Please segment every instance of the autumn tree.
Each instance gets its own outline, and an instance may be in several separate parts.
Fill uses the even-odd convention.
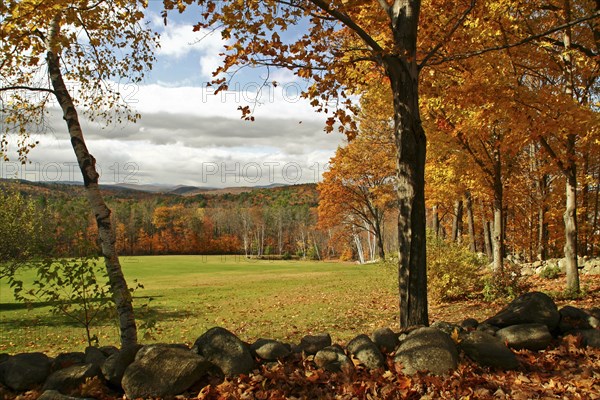
[[[374,237],[379,258],[385,259],[383,227],[385,214],[393,206],[395,174],[393,126],[392,113],[389,100],[391,96],[389,87],[376,83],[361,97],[361,111],[358,116],[359,134],[345,146],[338,148],[335,156],[329,161],[329,170],[323,174],[323,180],[318,186],[319,194],[319,227],[330,228],[334,225],[343,224],[352,232],[365,231]],[[357,248],[362,246],[357,240]]]
[[[96,220],[101,246],[119,319],[122,346],[137,343],[136,327],[130,293],[123,275],[115,247],[115,231],[112,226],[111,213],[98,188],[99,175],[95,166],[96,161],[87,148],[79,118],[78,109],[93,120],[103,120],[107,123],[119,122],[123,119],[134,121],[139,115],[131,112],[118,87],[119,80],[125,78],[130,83],[138,83],[153,61],[152,51],[157,38],[143,23],[145,2],[134,0],[102,0],[98,1],[78,0],[67,1],[59,0],[42,1],[36,0],[3,2],[0,10],[1,32],[3,39],[0,45],[3,58],[0,62],[3,125],[1,154],[6,158],[11,132],[17,135],[17,151],[21,160],[25,161],[28,151],[36,144],[28,137],[32,127],[42,127],[53,100],[58,103],[67,126],[71,143],[81,171],[88,201]]]

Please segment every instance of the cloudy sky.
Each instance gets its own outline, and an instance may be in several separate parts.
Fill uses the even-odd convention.
[[[299,98],[299,93],[306,84],[285,71],[270,71],[269,81],[278,81],[278,87],[264,87],[254,112],[255,122],[242,121],[237,107],[255,104],[256,93],[267,71],[262,70],[247,71],[236,76],[227,93],[214,94],[214,89],[206,85],[220,61],[218,55],[224,43],[218,33],[206,36],[192,31],[194,14],[170,15],[168,26],[164,27],[159,12],[160,2],[151,2],[156,9],[148,16],[155,28],[161,30],[161,46],[157,53],[157,62],[141,86],[124,86],[122,91],[131,105],[143,115],[139,122],[106,127],[84,122],[84,133],[90,150],[97,160],[102,174],[101,183],[117,183],[187,185],[215,187],[264,185],[274,183],[302,183],[318,181],[329,159],[344,139],[339,133],[327,134],[323,131],[325,116],[314,112],[305,100]],[[36,181],[81,181],[64,122],[56,109],[49,117],[51,129],[35,138],[41,142],[30,154],[30,164],[22,166],[15,162],[0,162],[1,177],[15,177]]]

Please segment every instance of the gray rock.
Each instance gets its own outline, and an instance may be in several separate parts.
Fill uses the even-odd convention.
[[[379,349],[378,345],[373,342],[367,335],[359,335],[350,341],[347,346],[347,350],[351,353],[366,367],[370,369],[374,369],[383,368],[385,365],[385,357]]]
[[[302,350],[308,354],[314,355],[320,350],[326,347],[331,346],[332,342],[330,334],[325,333],[324,334],[312,335],[308,335],[302,338],[299,346]]]
[[[87,346],[85,350],[85,364],[93,364],[101,367],[105,361],[107,357],[99,348],[91,346]]]
[[[464,320],[463,320],[460,325],[463,330],[466,331],[471,331],[477,329],[479,325],[479,323],[476,319],[472,318],[468,318]]]
[[[495,333],[500,329],[497,327],[486,323],[482,323],[481,325],[480,323],[476,329],[478,331],[487,333],[491,335],[495,335]]]
[[[394,351],[400,343],[398,335],[389,328],[380,328],[373,332],[372,337],[372,341],[377,344],[380,350],[384,353],[390,353]]]
[[[94,400],[92,399],[86,399],[75,397],[65,395],[55,390],[46,390],[36,399],[39,400]]]
[[[536,268],[532,266],[523,266],[521,270],[521,275],[524,276],[531,276],[536,274],[537,273],[538,273]]]
[[[257,356],[263,360],[270,361],[274,361],[285,358],[290,355],[291,352],[290,347],[278,341],[269,339],[263,339],[261,338],[251,345],[251,348]]]
[[[517,349],[542,350],[548,347],[552,341],[552,337],[546,325],[537,323],[539,324],[523,324],[510,326],[499,330],[495,335],[507,343],[509,347]]]
[[[318,351],[314,357],[315,364],[320,368],[333,372],[344,372],[349,373],[355,368],[351,360],[345,353],[341,347],[335,345],[326,347]]]
[[[458,352],[456,346],[449,335],[434,328],[420,328],[411,332],[404,341],[402,341],[395,354],[394,362],[402,364],[404,373],[411,375],[419,371],[428,371],[436,375],[442,375],[457,368],[458,362]]]
[[[600,320],[600,307],[594,307],[592,308],[587,310],[587,313],[592,316]]]
[[[82,365],[74,365],[57,371],[53,373],[48,377],[43,386],[43,390],[55,390],[65,394],[77,388],[87,380],[85,379],[102,376],[101,375],[100,367],[95,364],[86,364]]]
[[[572,306],[566,306],[561,308],[559,312],[561,317],[558,328],[561,333],[566,333],[575,330],[581,330],[592,329],[596,328],[592,324],[597,325],[598,320],[583,310]]]
[[[496,315],[486,320],[485,323],[499,327],[505,327],[515,325],[538,323],[546,325],[550,331],[554,330],[558,325],[560,317],[557,307],[553,300],[546,294],[539,292],[531,292],[522,295],[515,299]]]
[[[0,364],[8,360],[11,356],[9,354],[5,353],[0,353]]]
[[[461,326],[443,321],[437,321],[430,325],[432,326],[429,327],[437,329],[449,335],[452,335],[454,331],[456,331],[460,334],[463,330]]]
[[[51,359],[42,353],[37,352],[35,353],[23,353],[12,356],[4,362],[0,364],[0,381],[9,388],[16,391],[24,391],[29,390],[43,383],[50,374]]]
[[[82,352],[70,352],[68,353],[62,353],[55,357],[51,365],[51,370],[55,371],[75,365],[81,365],[85,364],[85,354]]]
[[[481,365],[509,370],[518,368],[519,364],[515,354],[506,346],[502,340],[485,332],[479,331],[474,331],[463,336],[460,347],[469,358]]]
[[[200,355],[220,368],[225,375],[230,377],[242,374],[248,374],[255,368],[255,362],[249,347],[233,334],[224,328],[216,327],[210,329],[198,338],[193,346],[192,351]]]
[[[102,346],[98,348],[106,357],[110,357],[110,356],[119,352],[120,350],[115,346]]]
[[[205,376],[211,370],[212,365],[202,357],[188,350],[161,345],[150,345],[143,348],[137,353],[135,361],[126,368],[122,381],[122,386],[128,399],[155,397],[168,397],[178,395],[186,391]]]
[[[560,268],[561,273],[566,273],[567,269],[567,260],[564,258],[563,258],[559,260],[557,266],[558,264],[559,270]]]
[[[108,357],[101,368],[102,374],[109,384],[117,388],[121,388],[121,383],[125,370],[130,364],[134,362],[137,353],[142,346],[140,344],[123,348],[122,350]]]

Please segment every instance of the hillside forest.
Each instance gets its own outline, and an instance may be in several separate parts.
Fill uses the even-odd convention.
[[[377,214],[368,214],[369,206],[361,207],[360,191],[353,187],[330,185],[330,179],[338,164],[334,164],[321,183],[217,192],[209,194],[182,195],[171,193],[155,193],[108,187],[102,191],[113,214],[119,255],[226,254],[256,257],[356,260],[364,262],[379,259],[381,254],[393,256],[397,239],[395,222],[397,211],[390,200],[377,205]],[[12,237],[25,254],[51,254],[56,257],[98,255],[98,239],[97,228],[81,186],[55,183],[2,180],[1,211],[4,258],[26,256],[8,252]],[[561,207],[552,206],[565,202],[559,177],[548,177],[549,186],[545,202],[541,201],[536,190],[509,187],[504,213],[505,221],[506,255],[511,255],[523,262],[562,257],[564,242]],[[428,210],[427,226],[434,234],[492,258],[492,208],[487,200],[457,191],[454,196],[432,203]],[[580,256],[597,257],[600,251],[598,188],[597,184],[589,187],[580,201]],[[599,169],[597,164],[586,180],[598,182]],[[339,149],[334,161],[353,149],[350,145]],[[512,178],[525,183],[527,177],[520,174]],[[427,185],[427,191],[434,194],[437,188]],[[20,216],[13,225],[8,223],[16,215]],[[338,197],[327,196],[344,196],[346,201],[340,202]],[[338,194],[329,193],[336,190],[346,191]]]

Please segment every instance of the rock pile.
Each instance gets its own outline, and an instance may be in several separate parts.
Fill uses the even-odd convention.
[[[600,309],[583,310],[568,306],[559,310],[551,298],[542,293],[534,292],[519,297],[496,315],[480,323],[470,318],[459,324],[440,322],[399,334],[387,328],[377,330],[370,336],[361,333],[344,347],[333,343],[329,334],[306,336],[295,346],[269,339],[260,339],[252,344],[245,343],[224,328],[216,327],[207,331],[196,340],[192,348],[178,344],[155,344],[119,349],[112,347],[88,348],[85,353],[64,353],[52,359],[41,353],[27,353],[12,355],[0,354],[0,383],[11,392],[21,392],[36,388],[44,391],[40,399],[68,400],[76,388],[94,376],[128,398],[169,398],[185,393],[197,393],[212,380],[244,374],[252,374],[260,363],[285,362],[286,358],[296,355],[327,371],[349,373],[360,364],[369,369],[386,369],[391,359],[397,370],[409,375],[423,370],[440,376],[458,368],[460,352],[481,365],[505,370],[519,368],[519,361],[512,349],[542,350],[550,346],[556,338],[567,335],[579,335],[585,345],[600,348]]]
[[[531,275],[539,275],[548,269],[554,269],[562,273],[566,273],[566,259],[550,259],[543,261],[538,261],[531,263],[522,263],[517,260],[513,261],[520,264],[522,268],[521,273],[526,276]],[[578,266],[580,270],[580,274],[587,275],[600,275],[600,258],[589,258],[579,257],[578,262]]]

